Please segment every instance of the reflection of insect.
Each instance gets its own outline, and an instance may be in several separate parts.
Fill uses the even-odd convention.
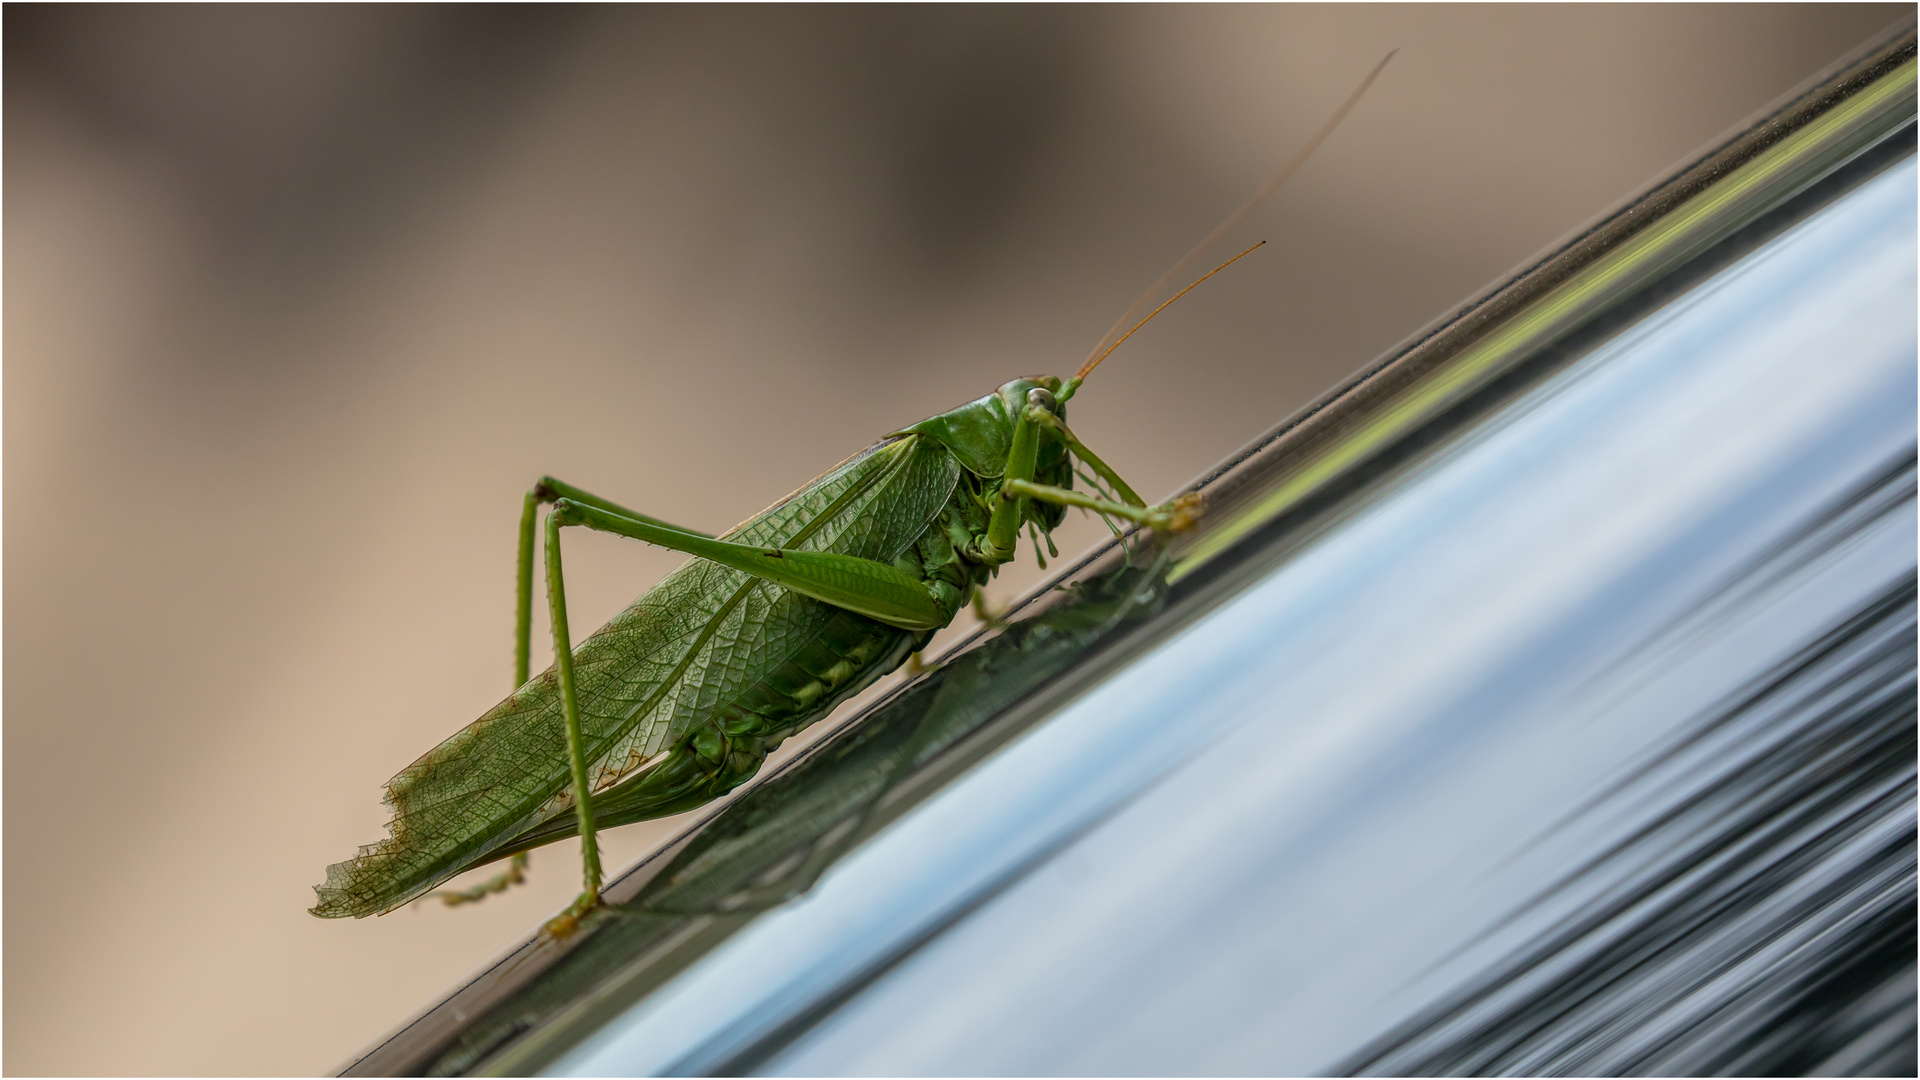
[[[904,661],[951,620],[1014,550],[1021,531],[1051,534],[1071,505],[1155,530],[1179,532],[1198,511],[1191,498],[1151,507],[1066,427],[1065,406],[1094,367],[1131,332],[1100,346],[1074,377],[1017,378],[986,397],[896,431],[720,538],[674,526],[547,477],[526,494],[520,527],[515,690],[507,699],[412,764],[388,783],[386,800],[395,811],[388,838],[329,868],[314,915],[361,916],[392,910],[467,869],[514,855],[506,875],[450,900],[474,899],[518,880],[527,849],[581,835],[586,888],[550,929],[562,933],[598,901],[601,876],[594,830],[694,809],[752,777],[771,749]],[[696,556],[575,648],[569,638],[559,536],[568,525],[584,525]],[[529,681],[533,554],[538,507],[551,502],[544,529],[545,568],[556,664]],[[1147,293],[1115,328],[1296,169],[1340,121],[1386,64],[1384,59],[1292,162]],[[1078,464],[1093,495],[1071,489]]]

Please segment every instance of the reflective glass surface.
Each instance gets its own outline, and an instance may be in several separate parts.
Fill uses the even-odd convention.
[[[832,867],[809,894],[767,912],[552,1066],[563,1075],[758,1071],[795,1074],[1296,1074],[1337,1072],[1901,1070],[1912,1062],[1915,313],[1915,165],[1910,157],[1631,327],[1429,458],[1262,578],[986,760]],[[1782,1022],[1816,1026],[1830,1051],[1816,1062],[1767,1055]],[[1819,1007],[1834,980],[1890,989]]]

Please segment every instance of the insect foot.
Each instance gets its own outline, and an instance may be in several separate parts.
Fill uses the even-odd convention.
[[[578,932],[583,922],[590,913],[604,905],[598,890],[582,893],[570,907],[543,925],[540,937],[549,940],[563,940]]]
[[[1183,495],[1156,509],[1156,513],[1151,525],[1158,530],[1176,534],[1188,531],[1197,523],[1202,515],[1204,500],[1198,492]]]

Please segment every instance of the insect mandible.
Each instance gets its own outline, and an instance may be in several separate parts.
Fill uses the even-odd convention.
[[[519,531],[514,692],[388,781],[385,800],[394,810],[388,838],[329,868],[312,915],[331,917],[383,914],[422,896],[461,872],[511,856],[509,871],[450,900],[476,899],[519,880],[526,850],[577,835],[582,840],[584,890],[547,930],[562,935],[601,900],[597,830],[695,809],[746,782],[779,744],[904,662],[970,603],[997,568],[1013,558],[1021,531],[1049,536],[1071,506],[1166,534],[1184,531],[1196,518],[1199,503],[1189,496],[1151,507],[1066,425],[1066,406],[1099,362],[1166,306],[1255,248],[1249,248],[1183,289],[1115,339],[1141,307],[1289,177],[1345,117],[1394,55],[1389,52],[1287,166],[1162,277],[1114,326],[1073,377],[1016,378],[985,397],[897,430],[730,531],[717,537],[662,521],[549,477],[525,495]],[[568,628],[560,536],[568,526],[585,526],[694,556],[576,647]],[[555,664],[529,679],[534,548],[541,531]],[[1093,494],[1074,490],[1075,462],[1081,465]]]

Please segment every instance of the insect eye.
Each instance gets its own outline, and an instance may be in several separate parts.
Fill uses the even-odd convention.
[[[1028,403],[1045,409],[1051,412],[1057,412],[1055,399],[1052,393],[1045,388],[1037,387],[1029,390],[1027,396]]]

